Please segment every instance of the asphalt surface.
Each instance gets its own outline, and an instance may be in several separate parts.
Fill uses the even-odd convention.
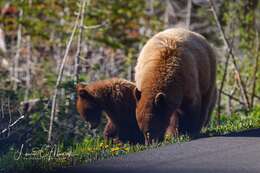
[[[131,173],[260,173],[260,129],[258,129],[239,133],[235,133],[225,136],[203,138],[184,143],[165,146],[156,149],[152,149],[141,152],[113,158],[108,160],[98,161],[89,164],[71,168],[61,169],[57,172],[89,173],[120,173],[124,172]]]

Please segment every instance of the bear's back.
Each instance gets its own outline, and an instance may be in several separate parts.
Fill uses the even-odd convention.
[[[158,33],[149,40],[142,49],[138,58],[137,64],[135,68],[135,77],[136,85],[139,90],[142,90],[142,86],[145,81],[147,81],[150,76],[154,76],[158,71],[153,70],[160,64],[164,61],[166,57],[163,57],[162,54],[165,50],[171,50],[171,57],[178,57],[178,60],[182,62],[186,67],[181,67],[184,68],[186,73],[194,73],[193,68],[198,68],[195,70],[199,70],[199,73],[202,74],[201,80],[208,81],[212,78],[211,73],[214,73],[216,64],[215,56],[213,51],[204,37],[194,32],[185,29],[179,28],[175,28],[171,29],[168,29]],[[174,73],[174,68],[172,69],[165,69],[168,70],[167,74]],[[203,71],[209,71],[212,70],[212,72],[203,74]],[[206,86],[202,86],[202,89],[207,88],[208,84],[204,85]],[[171,66],[168,62],[167,68]],[[205,69],[205,67],[210,67],[210,69]]]

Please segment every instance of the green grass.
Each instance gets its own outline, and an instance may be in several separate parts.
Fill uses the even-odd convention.
[[[190,139],[186,136],[181,136],[177,138],[171,138],[168,135],[163,143],[154,144],[149,146],[140,145],[118,144],[106,143],[101,137],[93,138],[88,137],[81,143],[68,147],[64,147],[62,144],[50,147],[51,146],[43,146],[40,148],[34,148],[33,150],[29,151],[22,150],[22,152],[16,150],[11,148],[8,153],[0,157],[0,172],[32,172],[33,170],[37,170],[37,172],[47,172],[57,167],[63,167],[77,165],[103,159],[110,158],[115,156],[124,155],[130,153],[142,151],[147,149],[159,147],[165,145],[189,141]],[[209,128],[203,129],[203,135],[210,136],[226,134],[226,133],[242,131],[247,129],[260,128],[260,107],[257,107],[246,116],[245,117],[245,113],[236,113],[231,116],[221,116],[221,126],[216,126],[216,120],[214,119],[212,120],[212,124]]]
[[[213,120],[210,127],[202,130],[204,131],[201,131],[206,135],[211,136],[218,135],[222,135],[233,132],[237,132],[250,129],[259,128],[260,128],[260,106],[256,107],[252,111],[247,113],[247,114],[244,112],[239,112],[235,113],[230,116],[221,116],[221,122],[220,126],[217,126],[216,119],[213,119]]]

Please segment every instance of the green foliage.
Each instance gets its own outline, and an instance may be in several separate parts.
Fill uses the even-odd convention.
[[[127,0],[129,1],[120,0],[110,1],[102,0],[100,1],[92,1],[88,8],[85,21],[86,25],[95,25],[104,24],[101,29],[96,32],[94,39],[101,42],[114,48],[121,48],[132,47],[134,43],[138,42],[140,38],[138,30],[141,26],[141,21],[144,15],[145,1],[133,1]]]
[[[255,73],[256,61],[260,54],[259,44],[257,43],[260,37],[257,33],[256,21],[260,19],[256,9],[259,9],[260,5],[257,1],[253,0],[235,0],[233,1],[223,1],[220,8],[220,16],[221,24],[226,32],[225,33],[232,49],[238,69],[247,92],[247,95],[250,101],[253,92],[259,94],[259,87],[257,84],[254,92],[253,89],[253,82],[259,83],[259,68],[256,72],[256,81],[253,81]],[[227,76],[225,82],[224,91],[229,91],[234,97],[239,98],[242,102],[246,102],[241,96],[241,90],[238,86],[238,75],[235,71],[233,65],[231,57],[229,63],[227,70]],[[223,76],[225,64],[220,62],[218,65],[217,81],[219,86]],[[245,107],[238,104],[232,102],[233,105],[236,105],[231,109],[238,110]],[[222,96],[223,107],[229,102],[228,97]]]
[[[229,33],[229,35],[233,35],[239,37],[240,41],[239,46],[240,47],[242,51],[246,51],[250,50],[255,46],[255,42],[256,32],[254,28],[255,20],[256,16],[254,9],[257,8],[257,3],[256,3],[252,0],[247,0],[243,1],[239,0],[235,3],[231,1],[225,1],[223,4],[223,17],[222,22],[227,25],[231,23],[231,25],[236,25],[233,31],[232,32],[234,33]]]

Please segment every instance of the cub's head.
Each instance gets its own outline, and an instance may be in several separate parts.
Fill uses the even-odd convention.
[[[99,124],[101,120],[102,111],[99,105],[98,100],[91,92],[86,84],[78,84],[76,88],[77,93],[77,97],[76,106],[77,110],[81,117],[85,119],[90,125],[92,129],[97,127]]]
[[[166,129],[168,126],[170,119],[171,113],[168,108],[170,106],[168,106],[165,94],[161,92],[154,94],[149,93],[141,92],[136,88],[135,87],[134,94],[137,102],[136,115],[138,125],[140,129],[144,135],[146,144],[149,144],[153,142],[159,142],[163,140]]]

